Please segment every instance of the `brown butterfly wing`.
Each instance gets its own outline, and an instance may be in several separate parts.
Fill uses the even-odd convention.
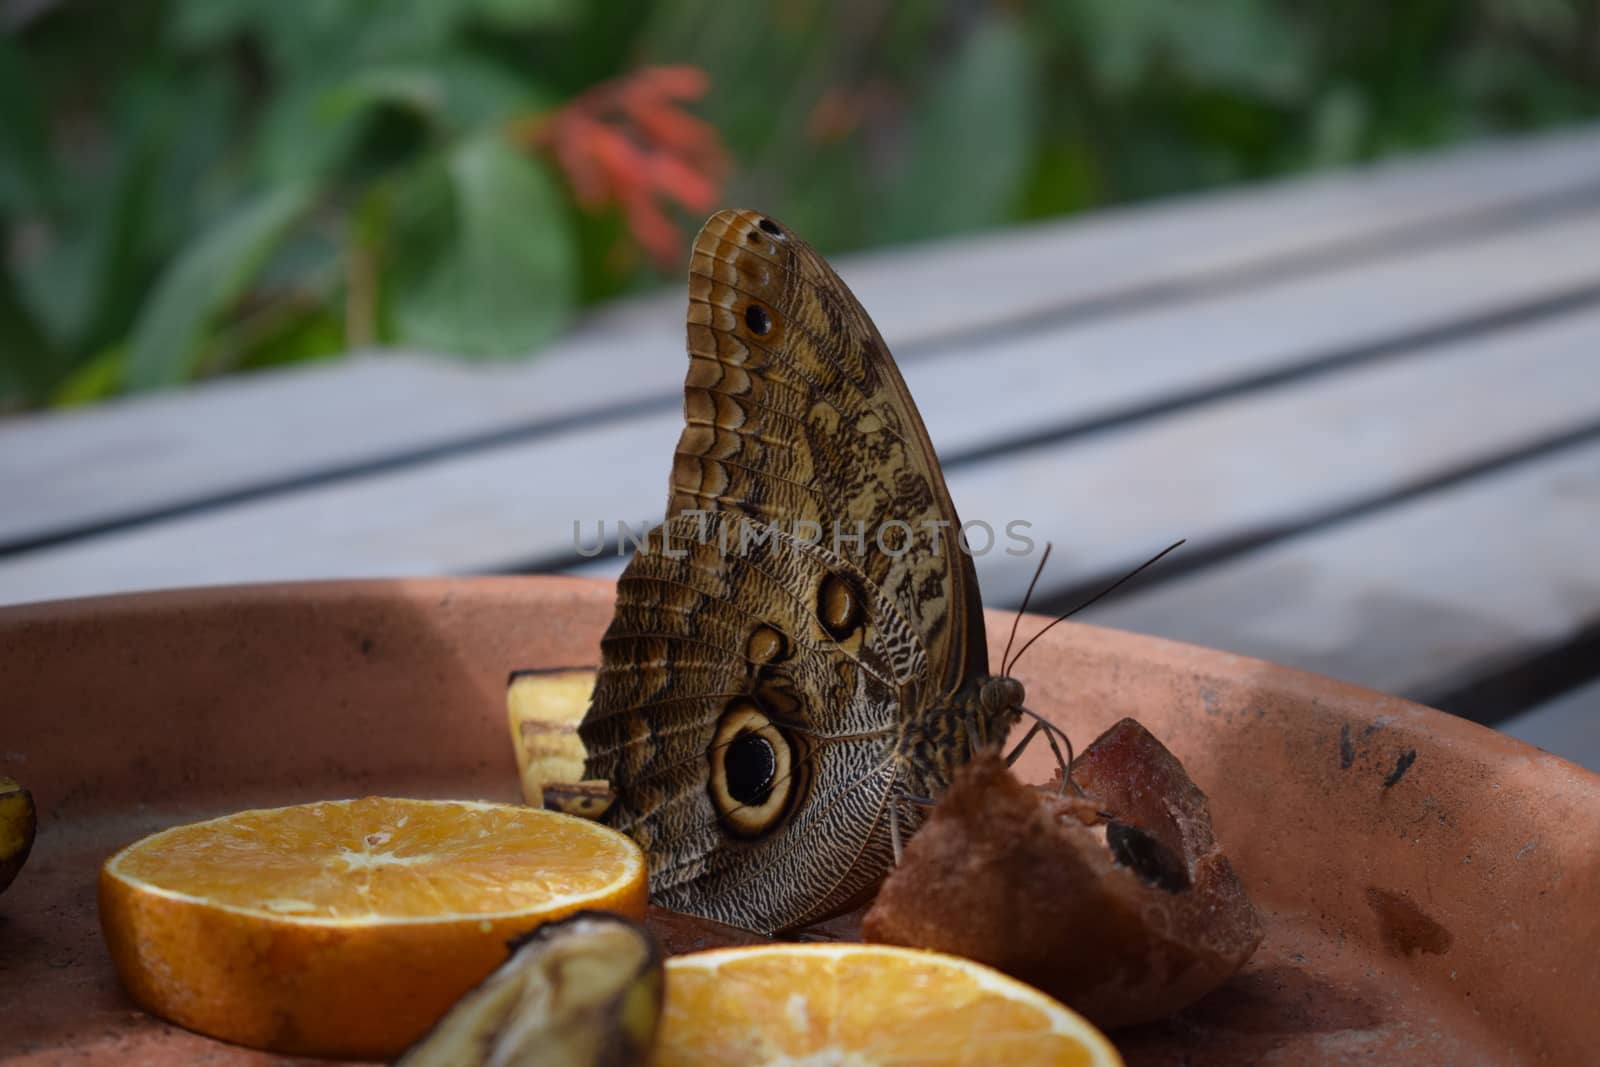
[[[651,899],[664,906],[767,932],[799,926],[834,913],[872,888],[890,864],[890,814],[896,770],[896,710],[904,700],[917,701],[930,678],[921,642],[891,600],[870,588],[864,573],[823,547],[805,544],[767,526],[762,541],[736,547],[744,519],[715,513],[702,526],[694,515],[675,518],[636,554],[619,584],[615,616],[602,642],[602,666],[581,735],[590,754],[586,774],[608,779],[617,797],[606,821],[636,838],[649,855]],[[854,599],[849,616],[820,619],[814,605],[842,583]],[[742,746],[772,760],[748,767]],[[768,774],[752,787],[751,770]]]
[[[606,819],[639,839],[650,856],[652,896],[660,904],[761,930],[783,930],[830,914],[874,885],[890,865],[890,819],[899,798],[895,783],[926,792],[927,752],[908,753],[907,728],[987,669],[982,613],[970,558],[953,548],[958,521],[921,420],[876,328],[845,285],[810,247],[761,215],[728,210],[711,219],[696,240],[690,279],[686,425],[675,453],[665,538],[687,550],[681,557],[654,541],[635,556],[619,582],[617,612],[603,642],[601,671],[581,733],[589,752],[586,777],[609,779],[618,797]]]
[[[755,212],[727,209],[710,218],[694,244],[689,283],[686,424],[674,457],[668,515],[694,509],[733,511],[794,531],[797,519],[819,524],[823,545],[838,548],[897,604],[919,633],[944,693],[955,693],[966,680],[988,674],[982,609],[971,559],[954,548],[959,523],[924,425],[880,334],[859,302],[821,256],[782,226]],[[843,536],[865,531],[866,551],[834,537],[836,522]],[[874,540],[882,530],[886,552]]]

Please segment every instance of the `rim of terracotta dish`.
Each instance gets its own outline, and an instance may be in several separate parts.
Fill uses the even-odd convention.
[[[452,577],[336,578],[268,582],[222,583],[92,595],[0,605],[0,628],[44,622],[66,622],[101,616],[213,607],[223,604],[314,601],[345,598],[378,600],[451,598],[464,592],[525,596],[533,586],[545,590],[538,598],[563,595],[579,600],[615,596],[615,578],[542,574]],[[1302,669],[1193,643],[1072,620],[1055,627],[1058,641],[1071,637],[1126,644],[1149,658],[1264,674],[1283,692],[1337,698],[1336,714],[1353,702],[1405,711],[1410,719],[1423,712],[1427,729],[1438,740],[1478,743],[1490,741],[1524,755],[1558,760],[1600,788],[1600,775],[1495,729],[1403,697]],[[1043,627],[1051,619],[1030,612],[1022,615],[1018,641],[1026,641],[1031,627]],[[991,627],[1003,617],[1009,626],[1015,612],[985,609]],[[566,663],[526,669],[549,670],[590,668],[596,664]]]

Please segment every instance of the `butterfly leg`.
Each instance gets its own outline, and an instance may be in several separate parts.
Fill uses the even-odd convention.
[[[893,859],[893,863],[896,868],[901,864],[903,852],[898,813],[898,804],[891,798],[890,805],[890,830]]]
[[[905,803],[925,808],[932,808],[938,803],[937,799],[910,794],[902,794],[890,800],[890,831],[895,865],[898,866],[901,860],[903,849],[898,808],[899,803]]]
[[[1033,739],[1042,729],[1041,723],[1035,722],[1024,736],[1005,758],[1005,762],[1008,767],[1014,765],[1017,760],[1021,756]]]
[[[964,724],[970,752],[975,753],[990,746],[992,742],[972,709],[968,708],[964,712]]]
[[[1061,780],[1057,795],[1063,795],[1068,787],[1081,796],[1083,792],[1071,778],[1071,765],[1075,757],[1071,741],[1065,732],[1038,714],[1026,708],[1021,708],[1022,713],[1034,718],[1034,722],[1028,731],[1006,758],[1007,766],[1013,765],[1033,739],[1040,733],[1044,735],[1056,759]],[[1066,754],[1062,753],[1062,743],[1066,748]]]

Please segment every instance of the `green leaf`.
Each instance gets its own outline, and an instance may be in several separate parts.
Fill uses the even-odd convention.
[[[1325,167],[1346,164],[1359,158],[1369,120],[1367,101],[1352,86],[1335,84],[1328,89],[1318,101],[1311,115],[1309,134],[1311,161],[1316,166]]]
[[[330,107],[327,101],[336,84],[319,78],[293,80],[271,97],[264,110],[253,145],[255,172],[268,185],[327,179],[338,173],[354,154],[371,113],[363,109]]]
[[[505,30],[549,29],[567,25],[579,14],[582,6],[579,0],[472,0],[472,12],[478,19],[495,28]]]
[[[241,368],[256,368],[331,359],[343,354],[348,349],[342,322],[325,307],[316,307],[286,319],[254,342],[243,354],[238,364]]]
[[[255,26],[262,17],[267,4],[264,0],[177,0],[170,16],[168,31],[173,42],[180,47],[195,49],[225,47],[232,36],[246,32]]]
[[[162,274],[134,325],[128,361],[128,386],[137,389],[173,384],[185,380],[193,369],[196,353],[208,325],[239,298],[288,229],[311,203],[314,190],[305,184],[275,189],[237,210],[191,243]]]
[[[448,52],[423,65],[381,65],[362,70],[325,93],[319,105],[323,119],[335,121],[379,104],[409,110],[430,121],[443,121],[459,129],[473,128],[553,103],[514,73],[482,57],[463,52]]]
[[[107,335],[123,328],[139,288],[145,283],[136,268],[149,218],[157,144],[148,136],[132,146],[104,179],[87,186],[80,218],[62,227],[44,253],[19,265],[22,294],[58,348],[85,352],[104,342]]]
[[[437,145],[451,135],[478,130],[487,124],[550,106],[554,101],[507,67],[470,52],[449,50],[430,58],[426,63],[378,63],[330,78],[322,72],[294,81],[273,97],[264,116],[256,149],[258,170],[268,182],[322,179],[373,163],[373,145],[367,136],[384,110],[414,120],[418,136],[399,155],[415,155],[415,145]]]
[[[911,152],[884,207],[881,237],[890,242],[992,226],[1006,219],[1019,198],[1030,160],[1037,89],[1034,55],[1016,19],[995,14],[967,37],[952,67],[936,78],[930,95],[914,123]]]
[[[125,383],[128,352],[125,346],[118,346],[102,352],[78,367],[50,393],[50,406],[59,408],[82,406],[98,402],[120,393]]]
[[[42,211],[54,205],[53,167],[49,155],[43,108],[23,55],[7,36],[0,35],[0,216]]]
[[[0,411],[32,404],[44,397],[55,374],[60,357],[19,297],[11,275],[0,264]]]
[[[1118,94],[1132,93],[1154,65],[1169,64],[1187,79],[1202,86],[1227,87],[1279,98],[1301,93],[1309,81],[1313,66],[1307,39],[1283,9],[1288,6],[1263,0],[1213,0],[1209,3],[1167,3],[1156,0],[1054,0],[1083,21],[1082,35],[1093,45],[1084,49],[1100,82]]]
[[[178,0],[170,34],[179,47],[214,51],[236,36],[249,39],[264,52],[269,67],[278,79],[292,80],[350,70],[374,62],[421,58],[443,48],[461,29],[475,0],[305,0],[293,4],[278,0]]]
[[[395,67],[381,66],[360,71],[320,94],[316,104],[319,119],[330,124],[344,121],[378,105],[394,106],[431,120],[439,115],[445,103],[445,88],[440,78],[427,67]]]
[[[553,336],[566,324],[577,297],[577,260],[574,238],[561,187],[542,164],[521,155],[497,135],[466,141],[451,154],[444,166],[417,178],[396,200],[397,219],[388,309],[396,341],[468,356],[523,356]]]
[[[1095,159],[1082,143],[1074,141],[1057,141],[1045,145],[1034,160],[1019,213],[1026,218],[1043,218],[1082,211],[1098,202],[1101,196],[1101,176],[1097,173]]]
[[[160,262],[173,255],[196,230],[213,221],[255,187],[238,157],[255,131],[246,119],[254,110],[243,89],[227,71],[216,67],[191,71],[177,64],[152,64],[146,76],[118,89],[119,126],[128,131],[126,137],[153,140],[158,149],[153,190],[144,207],[147,254]],[[148,287],[148,263],[140,292]]]

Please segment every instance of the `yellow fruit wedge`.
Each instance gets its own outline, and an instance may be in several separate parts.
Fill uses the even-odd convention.
[[[1067,1007],[1026,985],[980,964],[954,956],[878,945],[836,944],[780,944],[718,950],[675,957],[667,962],[666,1008],[658,1038],[653,1067],[794,1067],[815,1065],[953,1067],[957,1065],[1006,1065],[1010,1067],[1121,1067],[1122,1059],[1104,1035]]]
[[[586,752],[577,730],[586,712],[595,681],[595,668],[559,668],[513,672],[507,688],[508,719],[524,798],[528,804],[598,820],[609,807],[613,796],[605,780],[583,780]]]
[[[21,870],[31,850],[36,831],[37,815],[31,793],[9,777],[0,776],[0,892],[4,891],[13,881]]]
[[[418,1039],[449,1007],[505,960],[505,943],[552,919],[594,907],[642,919],[646,905],[645,857],[629,838],[596,823],[519,805],[371,797],[242,812],[155,833],[114,854],[102,867],[99,892],[101,926],[116,970],[134,1000],[157,1015],[205,1034],[273,1051],[327,1056],[392,1057]]]

